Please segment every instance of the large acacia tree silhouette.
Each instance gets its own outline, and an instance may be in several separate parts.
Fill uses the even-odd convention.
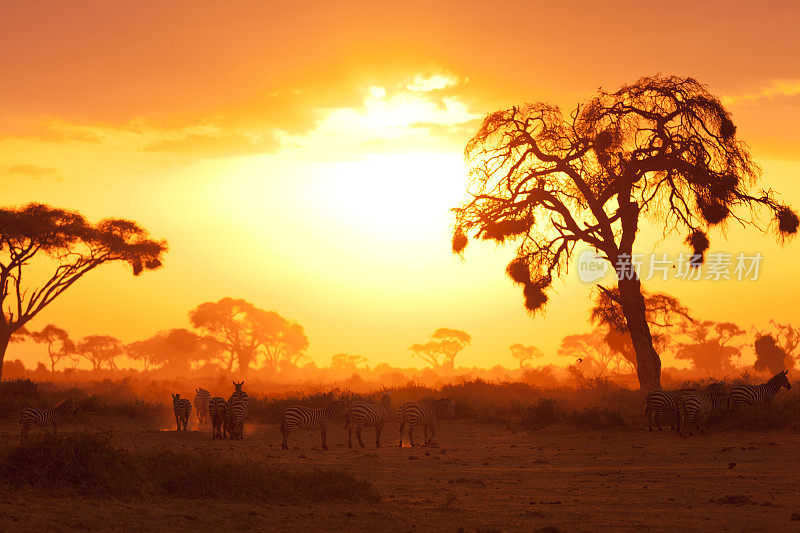
[[[730,115],[715,96],[691,77],[646,77],[613,93],[602,90],[566,118],[556,106],[543,103],[521,105],[489,114],[464,151],[471,171],[470,199],[455,209],[453,252],[462,253],[470,238],[518,242],[516,258],[508,265],[507,272],[514,282],[522,285],[526,308],[534,313],[545,306],[552,280],[564,274],[578,243],[590,246],[617,269],[620,301],[636,354],[638,379],[642,390],[660,389],[660,358],[653,346],[640,281],[629,260],[642,218],[665,224],[664,233],[675,232],[684,235],[698,265],[709,246],[707,228],[731,220],[753,225],[760,207],[772,213],[775,229],[782,237],[796,233],[799,219],[789,206],[779,203],[771,190],[754,191],[759,172],[745,144],[738,140]]]
[[[107,219],[93,225],[77,212],[54,208],[46,205],[33,203],[22,207],[0,209],[0,314],[0,380],[2,376],[2,365],[9,342],[13,334],[21,329],[43,309],[88,272],[106,263],[125,262],[132,267],[134,275],[159,268],[167,248],[165,242],[151,239],[146,231],[134,222],[122,219]],[[42,271],[50,273],[41,276]]]

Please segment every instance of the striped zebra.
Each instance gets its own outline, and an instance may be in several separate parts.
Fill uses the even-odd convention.
[[[678,397],[677,404],[678,415],[676,428],[681,438],[688,438],[692,433],[693,425],[701,434],[703,430],[703,425],[714,410],[721,411],[723,406],[725,395],[724,382],[716,382],[709,385],[700,391],[685,392]]]
[[[430,401],[410,402],[403,403],[400,409],[400,441],[399,446],[402,447],[402,434],[405,424],[409,423],[408,435],[411,446],[415,446],[413,437],[413,433],[417,426],[422,425],[425,439],[424,444],[429,446],[435,434],[435,428],[434,424],[441,418],[455,416],[454,403],[454,397]],[[428,428],[432,432],[428,438]]]
[[[52,426],[54,435],[59,425],[69,416],[73,416],[77,414],[76,404],[74,398],[68,398],[50,409],[26,408],[21,411],[20,416],[20,424],[21,428],[20,439],[21,444],[26,438],[31,425],[44,426]]]
[[[291,406],[285,409],[283,415],[281,423],[281,430],[283,438],[282,443],[282,449],[288,449],[288,434],[296,427],[303,430],[312,430],[319,429],[321,437],[322,447],[323,450],[328,450],[326,439],[326,431],[328,427],[332,425],[335,418],[345,410],[347,404],[340,400],[335,400],[324,408],[311,408],[303,406]]]
[[[198,419],[198,423],[201,424],[208,422],[209,412],[209,403],[211,396],[209,392],[202,388],[197,388],[194,400],[194,407],[196,411]]]
[[[741,404],[752,405],[770,404],[775,395],[778,393],[781,387],[785,387],[788,390],[792,389],[787,376],[788,370],[784,370],[774,376],[764,384],[754,386],[746,385],[738,385],[734,386],[728,398],[727,407],[728,411]]]
[[[242,388],[244,381],[237,383],[233,381],[235,389],[228,402],[228,407],[233,424],[233,432],[234,438],[243,439],[244,423],[248,413],[250,405],[250,401],[247,394]]]
[[[682,389],[677,391],[666,391],[658,390],[652,391],[647,394],[646,401],[645,417],[648,424],[648,429],[651,433],[654,424],[660,432],[661,431],[662,421],[661,415],[666,415],[670,421],[671,429],[675,429],[677,421],[677,413],[678,397],[686,392],[695,391],[697,389]]]
[[[181,430],[181,423],[183,426],[183,430],[186,431],[188,421],[192,408],[191,402],[187,399],[180,398],[180,394],[172,394],[173,400],[173,410],[176,418],[177,430]]]
[[[212,427],[212,439],[221,438],[225,438],[225,422],[228,415],[228,403],[221,397],[214,397],[210,399],[208,406]]]
[[[364,427],[375,427],[376,435],[376,447],[381,447],[380,436],[383,428],[388,419],[391,403],[391,393],[387,392],[381,398],[378,404],[374,403],[361,401],[352,402],[348,411],[346,421],[346,427],[348,431],[348,447],[352,447],[352,434],[354,427],[359,444],[363,449],[365,446],[362,439],[361,432]]]

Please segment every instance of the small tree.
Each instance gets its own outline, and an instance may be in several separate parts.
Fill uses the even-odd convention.
[[[452,249],[462,254],[470,238],[517,242],[517,256],[506,268],[511,279],[522,286],[526,309],[533,313],[544,308],[553,280],[564,275],[578,243],[592,248],[616,268],[622,309],[636,355],[638,379],[643,390],[659,389],[661,363],[651,337],[640,281],[631,260],[640,223],[649,219],[669,232],[684,235],[698,265],[709,246],[708,229],[731,219],[746,225],[755,222],[749,215],[760,207],[774,215],[774,227],[781,236],[796,234],[799,218],[789,207],[778,202],[772,190],[754,191],[759,172],[745,144],[736,138],[736,127],[718,99],[693,78],[659,77],[643,78],[615,92],[602,91],[565,118],[557,107],[542,103],[519,106],[489,114],[464,151],[473,177],[469,190],[471,198],[456,209]]]
[[[101,335],[86,336],[77,346],[77,353],[91,363],[94,371],[101,370],[105,365],[109,369],[114,371],[118,370],[115,360],[118,356],[122,355],[124,350],[120,340],[111,336]]]
[[[459,352],[469,345],[471,341],[470,335],[463,331],[454,329],[444,328],[439,328],[433,334],[430,341],[424,344],[413,344],[409,349],[413,352],[412,355],[419,357],[429,364],[434,368],[452,370],[454,367],[454,361]]]
[[[527,346],[517,343],[509,347],[513,358],[518,360],[520,369],[526,366],[528,362],[535,358],[540,358],[543,356],[543,352],[535,346]]]
[[[112,262],[124,262],[131,265],[134,275],[159,268],[167,248],[165,242],[150,239],[148,233],[132,221],[120,219],[106,219],[94,225],[89,223],[78,213],[39,204],[30,204],[24,207],[0,209],[0,311],[0,370],[12,334],[21,328],[85,274],[101,265]],[[40,283],[27,284],[30,272],[49,272]]]
[[[51,372],[55,373],[55,365],[65,358],[72,358],[76,353],[76,345],[69,337],[68,333],[64,330],[54,325],[50,324],[40,331],[30,333],[30,337],[34,342],[46,344],[51,364]]]

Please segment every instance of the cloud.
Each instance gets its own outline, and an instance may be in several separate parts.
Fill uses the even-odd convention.
[[[40,179],[50,177],[58,177],[58,172],[56,168],[29,164],[19,164],[17,165],[13,165],[8,168],[8,174],[17,174],[26,176],[35,179]]]
[[[259,131],[228,125],[224,116],[216,119],[177,127],[166,127],[157,125],[142,119],[133,120],[126,124],[118,126],[103,124],[77,124],[55,120],[48,123],[46,130],[40,137],[45,140],[60,141],[72,141],[98,143],[106,146],[131,149],[136,151],[161,152],[183,156],[211,158],[236,156],[272,152],[280,148],[275,132],[267,129]]]
[[[407,90],[418,92],[426,92],[444,89],[448,87],[459,85],[459,79],[451,74],[437,74],[426,76],[418,73],[406,86]]]
[[[786,79],[784,80],[773,80],[767,85],[754,92],[745,94],[723,97],[723,103],[727,105],[732,105],[751,102],[764,99],[772,99],[780,97],[792,97],[800,95],[800,80],[796,79]]]

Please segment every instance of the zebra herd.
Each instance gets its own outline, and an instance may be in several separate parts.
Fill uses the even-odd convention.
[[[352,447],[352,435],[354,430],[360,447],[365,447],[362,437],[364,427],[374,427],[376,434],[376,446],[381,447],[381,433],[389,418],[391,407],[391,392],[385,392],[377,403],[362,401],[349,402],[342,397],[321,408],[314,408],[303,406],[290,406],[284,410],[281,421],[282,449],[288,449],[288,437],[293,429],[310,430],[320,430],[322,450],[328,450],[327,439],[327,429],[333,425],[336,418],[343,414],[348,435],[348,447]],[[244,382],[234,383],[235,390],[227,402],[221,397],[211,397],[207,390],[200,388],[196,389],[194,404],[199,423],[203,423],[210,417],[212,425],[212,439],[229,438],[241,439],[244,435],[244,424],[250,405],[250,400],[242,388]],[[399,409],[400,429],[400,446],[402,446],[402,431],[407,423],[409,441],[412,446],[416,445],[413,434],[416,428],[422,427],[424,431],[424,443],[429,446],[435,434],[435,423],[441,418],[455,416],[453,397],[444,399],[403,403]],[[185,429],[192,407],[188,400],[180,398],[180,394],[173,394],[173,407],[178,430]]]
[[[731,411],[742,405],[754,405],[769,404],[781,388],[792,389],[787,376],[788,370],[780,372],[761,385],[736,385],[726,394],[724,381],[711,383],[702,390],[692,389],[683,389],[675,391],[651,391],[646,398],[645,416],[648,425],[648,429],[651,433],[654,424],[660,432],[663,420],[661,416],[666,416],[682,439],[694,434],[693,429],[702,433],[704,424],[707,429],[708,419],[713,412]]]
[[[244,381],[238,383],[233,381],[234,390],[228,400],[218,396],[212,397],[208,391],[202,388],[196,389],[194,404],[198,419],[198,423],[202,424],[207,422],[210,418],[212,426],[212,439],[223,438],[240,439],[244,438],[244,425],[250,406],[250,398],[242,388]],[[185,431],[187,422],[191,410],[191,405],[187,399],[180,399],[180,394],[173,394],[173,408],[176,419],[177,430],[181,429],[181,422]]]
[[[660,430],[667,421],[683,439],[693,434],[694,430],[702,433],[712,412],[732,411],[741,405],[754,405],[769,404],[781,388],[792,389],[787,376],[788,371],[783,370],[761,385],[736,385],[727,393],[724,382],[714,382],[702,389],[684,389],[673,391],[653,391],[647,394],[645,414],[649,432],[655,426]],[[323,449],[327,450],[327,429],[332,426],[335,418],[344,413],[348,435],[348,446],[352,447],[352,435],[354,430],[359,444],[363,448],[362,430],[366,427],[375,427],[377,448],[381,446],[381,435],[391,410],[391,392],[385,392],[377,403],[361,401],[350,402],[341,397],[323,408],[291,406],[284,410],[281,422],[282,448],[288,450],[288,436],[293,429],[319,430]],[[221,396],[212,397],[206,389],[196,388],[194,407],[199,423],[203,424],[210,419],[212,427],[212,439],[222,438],[243,439],[245,422],[251,404],[247,393],[242,389],[244,382],[233,382],[234,390],[227,401]],[[399,443],[402,447],[404,427],[408,424],[408,438],[411,446],[415,446],[414,431],[421,427],[424,432],[424,445],[430,445],[435,434],[435,424],[440,418],[454,417],[454,398],[435,400],[412,401],[401,404],[398,415],[400,439]],[[20,441],[24,442],[31,425],[52,427],[54,433],[66,418],[77,414],[76,401],[69,397],[50,409],[26,408],[20,412]],[[177,429],[186,431],[193,403],[177,394],[172,394],[173,406]]]
[[[381,447],[381,433],[388,420],[391,407],[391,392],[385,392],[377,403],[362,401],[347,402],[341,398],[331,403],[326,408],[311,408],[303,406],[292,406],[285,409],[281,422],[282,448],[288,450],[288,435],[295,427],[305,430],[320,430],[322,450],[328,450],[326,435],[327,429],[338,415],[345,414],[345,425],[348,432],[348,447],[352,447],[352,434],[354,429],[360,447],[365,447],[362,437],[363,427],[374,427],[376,434],[376,447]],[[399,411],[400,427],[400,440],[398,445],[402,447],[402,432],[406,423],[409,424],[408,435],[411,446],[416,446],[413,436],[414,429],[423,426],[425,436],[424,445],[430,445],[435,434],[435,423],[442,418],[455,416],[453,397],[436,400],[410,401],[402,404]]]

